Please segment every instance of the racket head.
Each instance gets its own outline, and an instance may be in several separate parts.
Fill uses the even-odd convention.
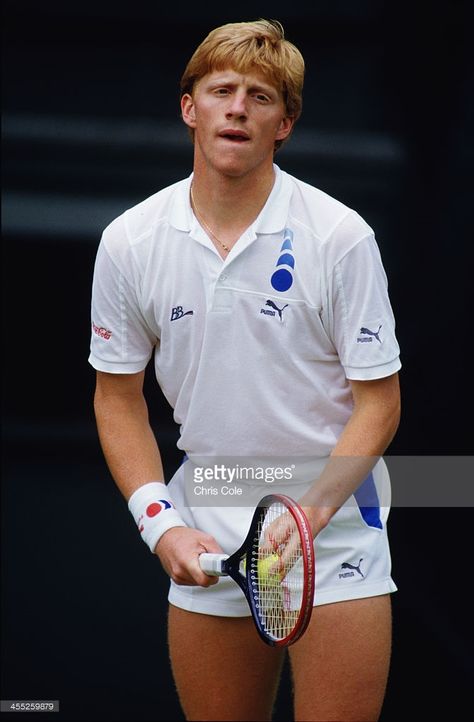
[[[298,640],[307,628],[312,614],[315,582],[315,562],[312,532],[304,511],[295,501],[286,495],[273,494],[265,497],[260,501],[254,515],[246,542],[246,594],[258,632],[265,643],[276,647],[289,646]]]

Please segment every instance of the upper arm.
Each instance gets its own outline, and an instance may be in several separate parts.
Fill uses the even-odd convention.
[[[369,405],[399,417],[401,404],[399,378],[398,372],[391,375],[380,379],[359,381],[361,380],[350,380],[350,383],[354,401],[355,411]]]
[[[139,372],[130,374],[120,374],[96,371],[96,380],[95,401],[99,402],[106,399],[116,397],[142,397],[145,372],[144,370]]]
[[[400,419],[400,394],[398,373],[383,378],[364,381],[350,381],[354,403],[353,413],[338,443],[338,453],[347,456],[357,455],[368,456],[376,456],[383,454],[393,439],[398,427]]]

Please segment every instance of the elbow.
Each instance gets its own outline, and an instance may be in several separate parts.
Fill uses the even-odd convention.
[[[391,443],[395,436],[398,430],[400,424],[401,418],[401,403],[399,398],[396,403],[392,406],[386,423],[386,427],[388,431],[388,436],[389,436],[387,445]]]

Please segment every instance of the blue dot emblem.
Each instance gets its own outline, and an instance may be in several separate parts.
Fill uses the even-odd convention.
[[[280,292],[284,292],[288,290],[291,286],[293,282],[293,278],[291,273],[286,269],[282,268],[274,272],[271,278],[271,284],[274,289]]]
[[[294,257],[288,253],[285,253],[278,259],[277,266],[284,265],[290,266],[290,267],[294,269],[295,263]]]
[[[285,228],[283,234],[283,243],[280,250],[280,255],[276,264],[277,269],[273,274],[270,281],[273,288],[279,292],[285,292],[293,285],[293,273],[287,268],[281,268],[281,266],[287,266],[293,270],[295,266],[295,259],[293,253],[293,233],[290,228]]]

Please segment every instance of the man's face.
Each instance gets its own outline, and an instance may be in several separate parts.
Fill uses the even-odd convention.
[[[196,83],[192,95],[184,95],[181,102],[183,121],[194,130],[195,160],[211,166],[218,171],[230,176],[241,176],[265,164],[272,164],[275,140],[284,140],[291,130],[294,121],[286,116],[282,94],[260,73],[242,74],[230,69],[222,71],[212,71]]]

